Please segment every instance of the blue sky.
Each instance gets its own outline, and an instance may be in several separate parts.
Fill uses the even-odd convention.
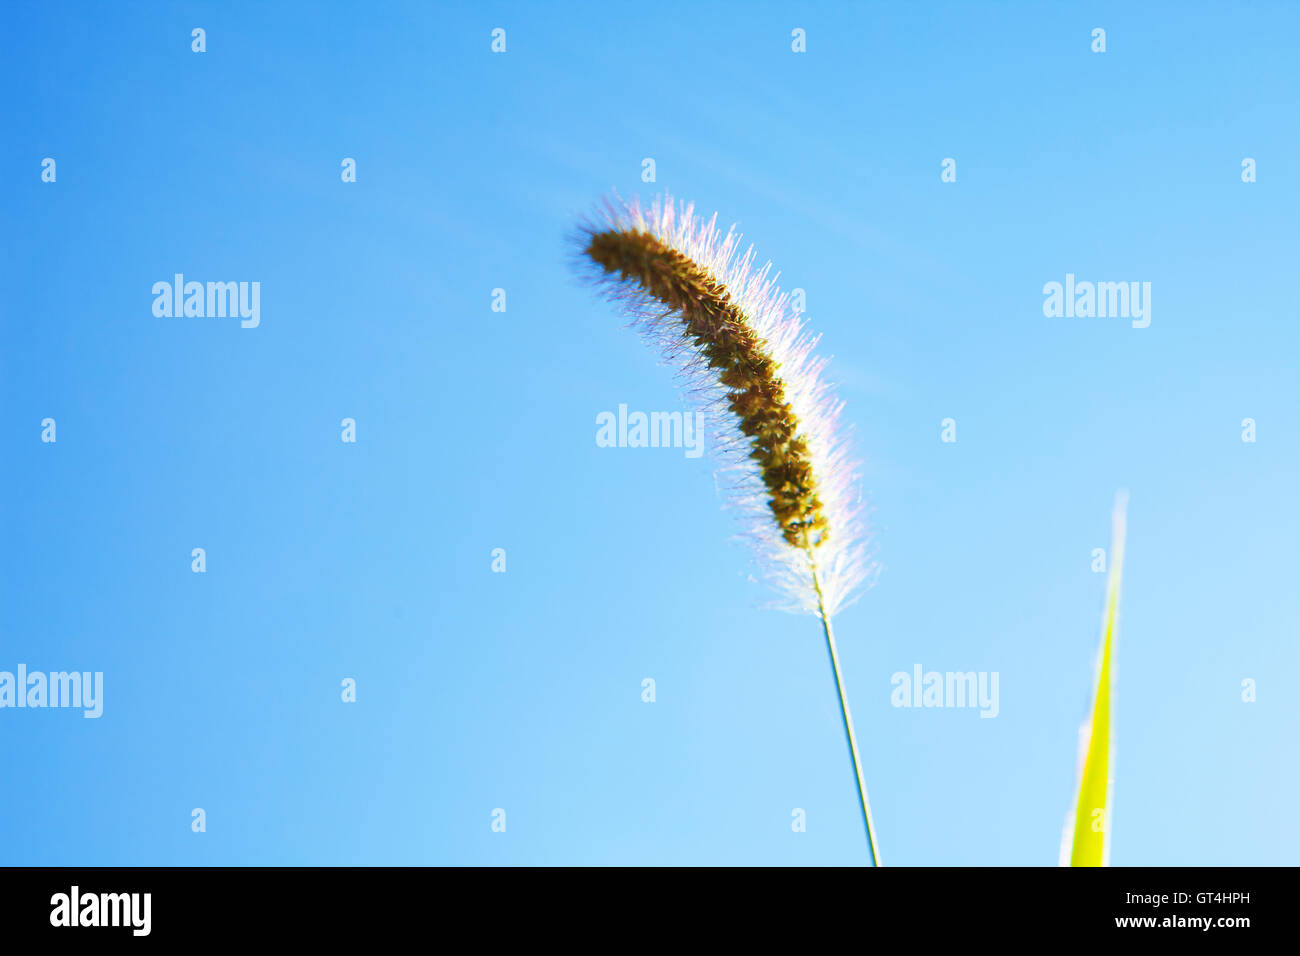
[[[1293,7],[1180,4],[721,5],[579,5],[29,4],[4,7],[0,215],[10,243],[0,269],[1,669],[103,671],[104,716],[65,710],[0,709],[0,862],[28,864],[857,864],[867,858],[831,675],[816,621],[769,611],[715,490],[711,463],[676,450],[596,447],[600,411],[683,409],[671,372],[572,271],[566,237],[601,195],[674,193],[737,225],[806,300],[854,428],[882,566],[877,586],[836,620],[843,663],[886,864],[1053,864],[1074,782],[1076,732],[1087,711],[1104,588],[1090,552],[1107,545],[1114,492],[1132,495],[1119,646],[1113,864],[1282,864],[1296,859],[1295,772],[1300,441],[1294,284],[1299,143]],[[154,316],[152,285],[179,272],[198,281],[259,281],[262,322]],[[999,673],[1000,711],[892,708],[890,675],[914,668]],[[1079,280],[1151,282],[1151,323],[1043,316],[1044,283]],[[792,29],[806,30],[807,53],[791,52]]]

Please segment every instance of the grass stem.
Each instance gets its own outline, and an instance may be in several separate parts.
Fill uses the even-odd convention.
[[[878,867],[883,865],[879,857],[878,844],[873,824],[863,772],[851,715],[841,674],[837,648],[829,615],[825,611],[818,573],[813,569],[813,581],[818,599],[819,615],[822,621],[832,668],[837,688],[843,721],[857,783],[872,865]]]

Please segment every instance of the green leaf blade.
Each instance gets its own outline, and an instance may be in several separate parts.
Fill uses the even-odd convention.
[[[1077,867],[1096,867],[1109,865],[1113,748],[1114,656],[1118,624],[1125,541],[1127,497],[1122,493],[1117,497],[1113,518],[1112,540],[1106,600],[1099,648],[1093,706],[1088,723],[1081,729],[1081,748],[1083,754],[1074,809],[1067,823],[1063,844],[1062,863]]]

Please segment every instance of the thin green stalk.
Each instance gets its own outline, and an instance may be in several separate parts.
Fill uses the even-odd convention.
[[[870,810],[868,797],[850,711],[840,669],[837,649],[829,615],[826,614],[818,574],[813,569],[813,583],[817,594],[819,615],[822,621],[833,672],[835,678],[843,720],[858,788],[869,847],[873,866],[882,866],[877,847],[877,840]]]

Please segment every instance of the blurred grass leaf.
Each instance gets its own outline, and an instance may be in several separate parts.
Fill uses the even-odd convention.
[[[1125,542],[1127,495],[1121,492],[1116,499],[1112,522],[1112,538],[1107,589],[1096,672],[1094,701],[1089,720],[1080,730],[1080,761],[1077,792],[1073,809],[1067,820],[1061,848],[1061,864],[1078,867],[1109,865],[1111,809],[1113,740],[1114,658],[1119,609]]]

